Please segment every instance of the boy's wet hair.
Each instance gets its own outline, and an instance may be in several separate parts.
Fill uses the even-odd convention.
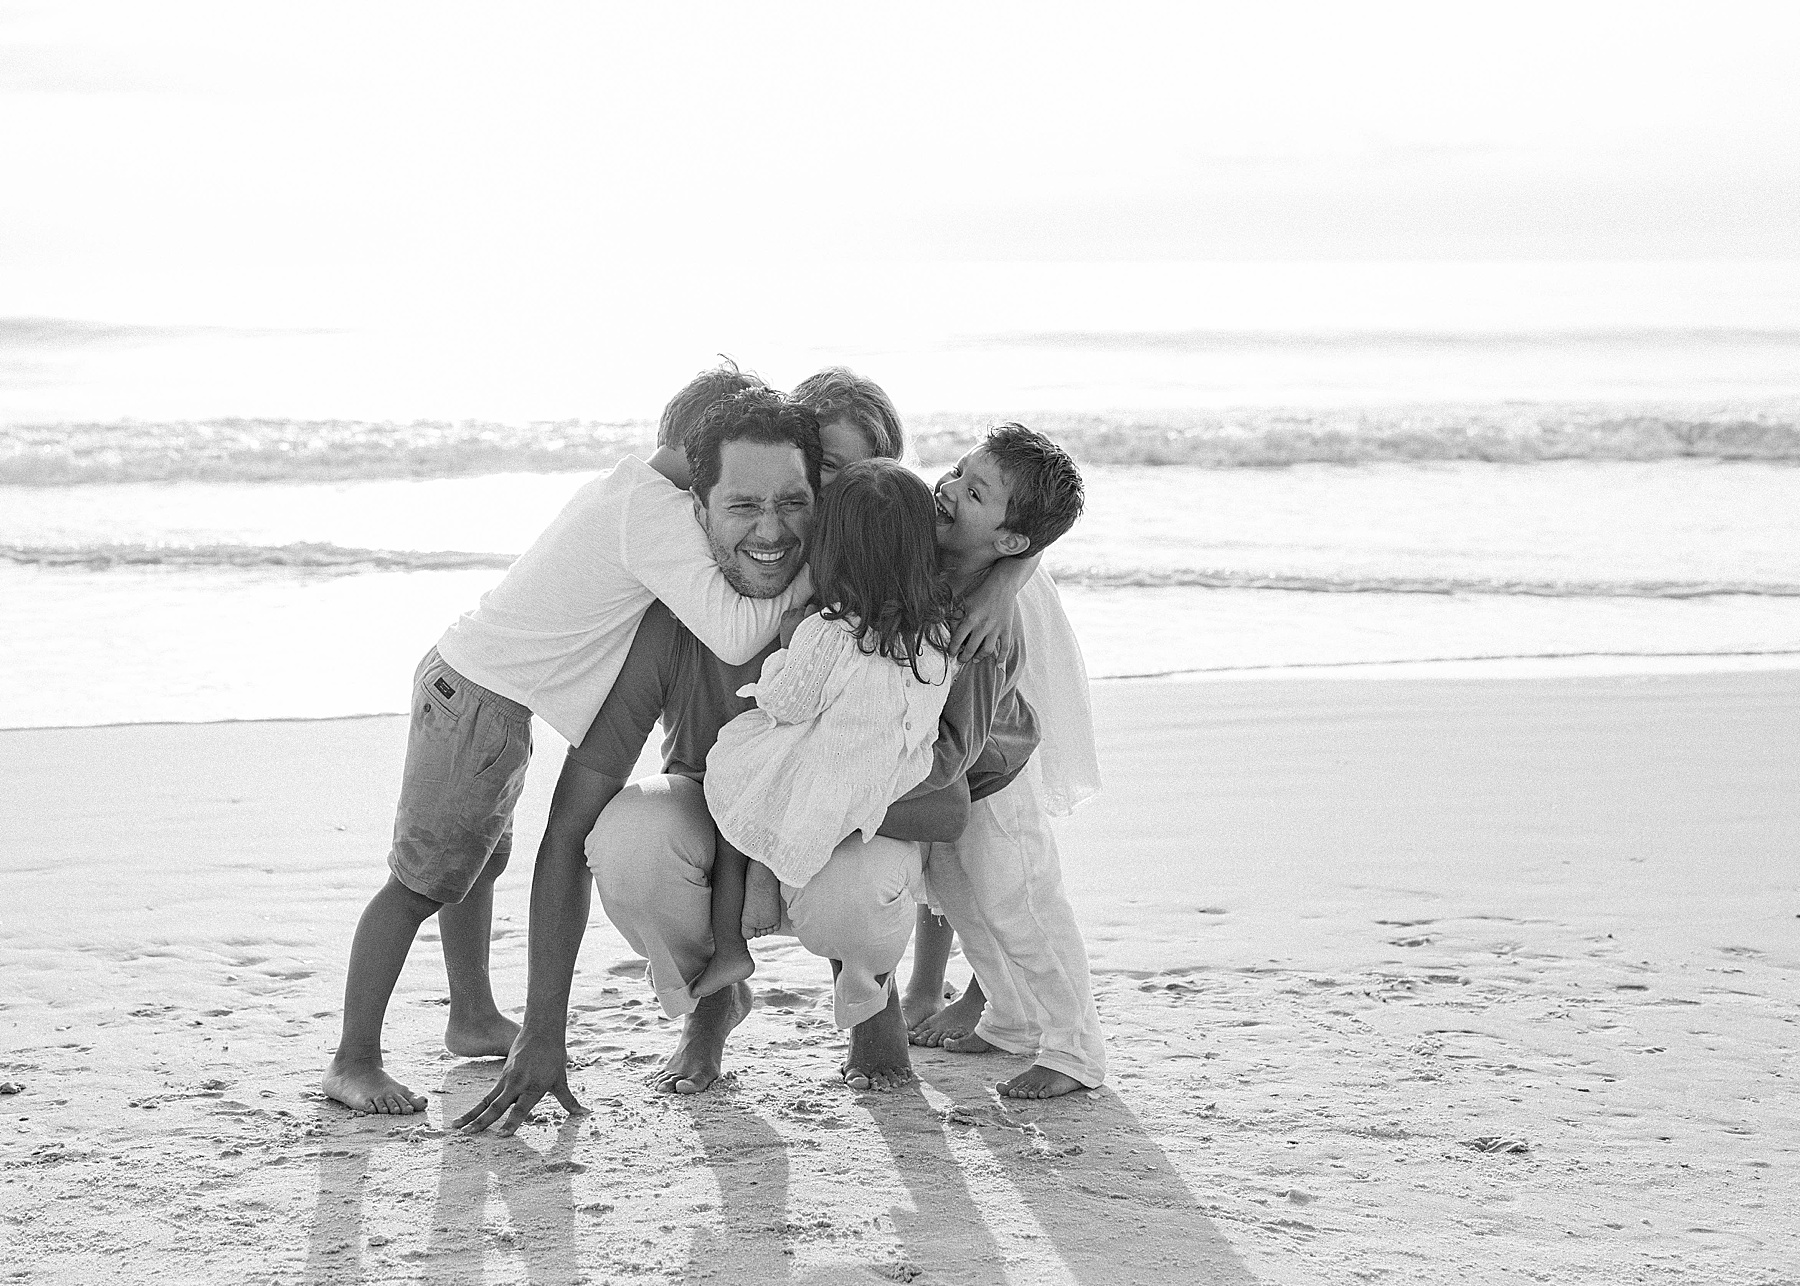
[[[821,496],[808,539],[808,561],[826,620],[854,620],[854,636],[862,650],[906,665],[923,681],[917,662],[927,645],[949,652],[949,625],[954,599],[939,570],[936,546],[936,507],[930,487],[899,462],[875,456],[844,467]]]
[[[899,460],[904,453],[904,434],[900,419],[891,400],[878,384],[844,367],[829,367],[805,379],[792,390],[790,397],[814,411],[822,427],[840,419],[851,421],[865,436],[875,456]]]
[[[1052,440],[1013,421],[992,428],[982,443],[1006,476],[1010,492],[1004,528],[1027,537],[1031,544],[1020,556],[1039,553],[1069,530],[1084,511],[1084,487],[1080,471],[1070,456]]]
[[[808,483],[816,497],[820,487],[820,471],[823,457],[817,418],[809,409],[772,390],[758,384],[727,396],[706,411],[699,424],[685,439],[692,491],[704,504],[721,473],[723,445],[736,441],[795,446],[803,452]]]
[[[722,358],[720,365],[700,372],[667,403],[660,417],[656,442],[659,447],[667,446],[682,449],[709,409],[725,398],[746,389],[766,387],[765,382],[756,374],[741,371],[730,358]]]

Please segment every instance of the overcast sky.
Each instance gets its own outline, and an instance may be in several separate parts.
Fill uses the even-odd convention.
[[[571,281],[668,264],[822,261],[1800,258],[1800,7],[1792,4],[1122,5],[576,5],[0,3],[0,280],[13,294],[0,312],[117,317],[131,281],[190,280],[197,300],[212,282],[388,282],[396,295],[429,282],[504,296],[507,281],[554,276]]]
[[[229,410],[291,404],[274,395],[363,361],[369,374],[327,407],[514,406],[520,389],[568,388],[545,404],[575,406],[666,352],[671,371],[639,372],[657,390],[722,347],[767,354],[773,341],[847,344],[897,321],[981,330],[980,308],[1004,302],[1014,327],[1251,325],[1266,294],[1298,325],[1368,318],[1313,297],[1357,282],[1316,270],[1318,260],[1800,260],[1800,4],[1030,4],[1026,5],[261,3],[0,3],[0,320],[0,379],[22,415],[101,410],[184,406],[203,389]],[[262,347],[180,368],[165,348],[134,355],[139,338],[261,333],[358,335],[326,356],[251,359]],[[1706,267],[1657,324],[1759,324],[1756,282]],[[1271,268],[1242,284],[1160,267],[1126,297],[1112,268],[1083,296],[1079,263],[1278,261],[1315,264],[1295,283]],[[1395,320],[1457,304],[1455,283],[1383,270],[1370,294],[1396,293]],[[1736,283],[1719,318],[1684,313],[1714,277]],[[1633,295],[1586,288],[1608,319],[1634,320]],[[1527,302],[1540,322],[1560,315],[1554,272]],[[69,355],[104,351],[137,363],[122,375]],[[1065,264],[1010,276],[963,265]],[[407,352],[371,347],[376,332],[406,336]],[[1512,307],[1503,290],[1470,317]]]

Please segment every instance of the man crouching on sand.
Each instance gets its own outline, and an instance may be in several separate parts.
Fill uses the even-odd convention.
[[[566,1024],[574,965],[589,915],[588,866],[610,919],[648,964],[648,979],[666,1013],[685,1020],[676,1050],[649,1082],[661,1092],[702,1093],[721,1075],[726,1038],[748,1013],[752,994],[742,982],[696,1001],[688,989],[712,956],[710,875],[717,839],[701,787],[706,757],[722,727],[754,703],[738,689],[756,681],[769,648],[745,665],[726,665],[662,608],[645,615],[621,673],[585,739],[571,749],[554,795],[532,885],[527,1012],[498,1085],[453,1124],[472,1134],[501,1120],[504,1135],[516,1131],[542,1096],[551,1092],[571,1113],[582,1110],[567,1084]],[[1011,648],[1002,656],[963,667],[947,701],[932,773],[909,800],[894,805],[874,841],[851,836],[785,909],[781,929],[833,964],[834,977],[873,978],[879,989],[872,1001],[834,987],[836,1022],[851,1031],[843,1080],[854,1089],[885,1089],[911,1080],[907,1038],[893,975],[911,932],[921,841],[950,840],[961,833],[973,783],[1020,770],[1036,742],[1036,720],[1016,692],[1019,655]],[[718,406],[688,444],[695,510],[720,567],[740,594],[778,595],[798,573],[819,479],[821,452],[816,418],[792,403],[770,415],[732,400]],[[663,774],[625,784],[649,732],[660,716],[665,729]]]

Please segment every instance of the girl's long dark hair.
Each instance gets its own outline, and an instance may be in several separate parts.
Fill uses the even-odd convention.
[[[854,619],[856,640],[863,650],[909,666],[921,681],[917,660],[926,645],[948,653],[954,599],[938,568],[935,531],[936,509],[930,487],[895,460],[877,457],[849,464],[822,493],[809,537],[809,560],[816,594],[826,620]]]

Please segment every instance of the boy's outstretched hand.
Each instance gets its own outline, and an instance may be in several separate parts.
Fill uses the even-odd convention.
[[[561,1042],[550,1043],[530,1040],[522,1033],[509,1052],[501,1078],[476,1107],[455,1119],[451,1126],[470,1136],[481,1132],[505,1116],[498,1132],[502,1137],[510,1137],[529,1120],[532,1110],[546,1093],[553,1094],[572,1117],[589,1113],[574,1097],[568,1083],[566,1048]]]

